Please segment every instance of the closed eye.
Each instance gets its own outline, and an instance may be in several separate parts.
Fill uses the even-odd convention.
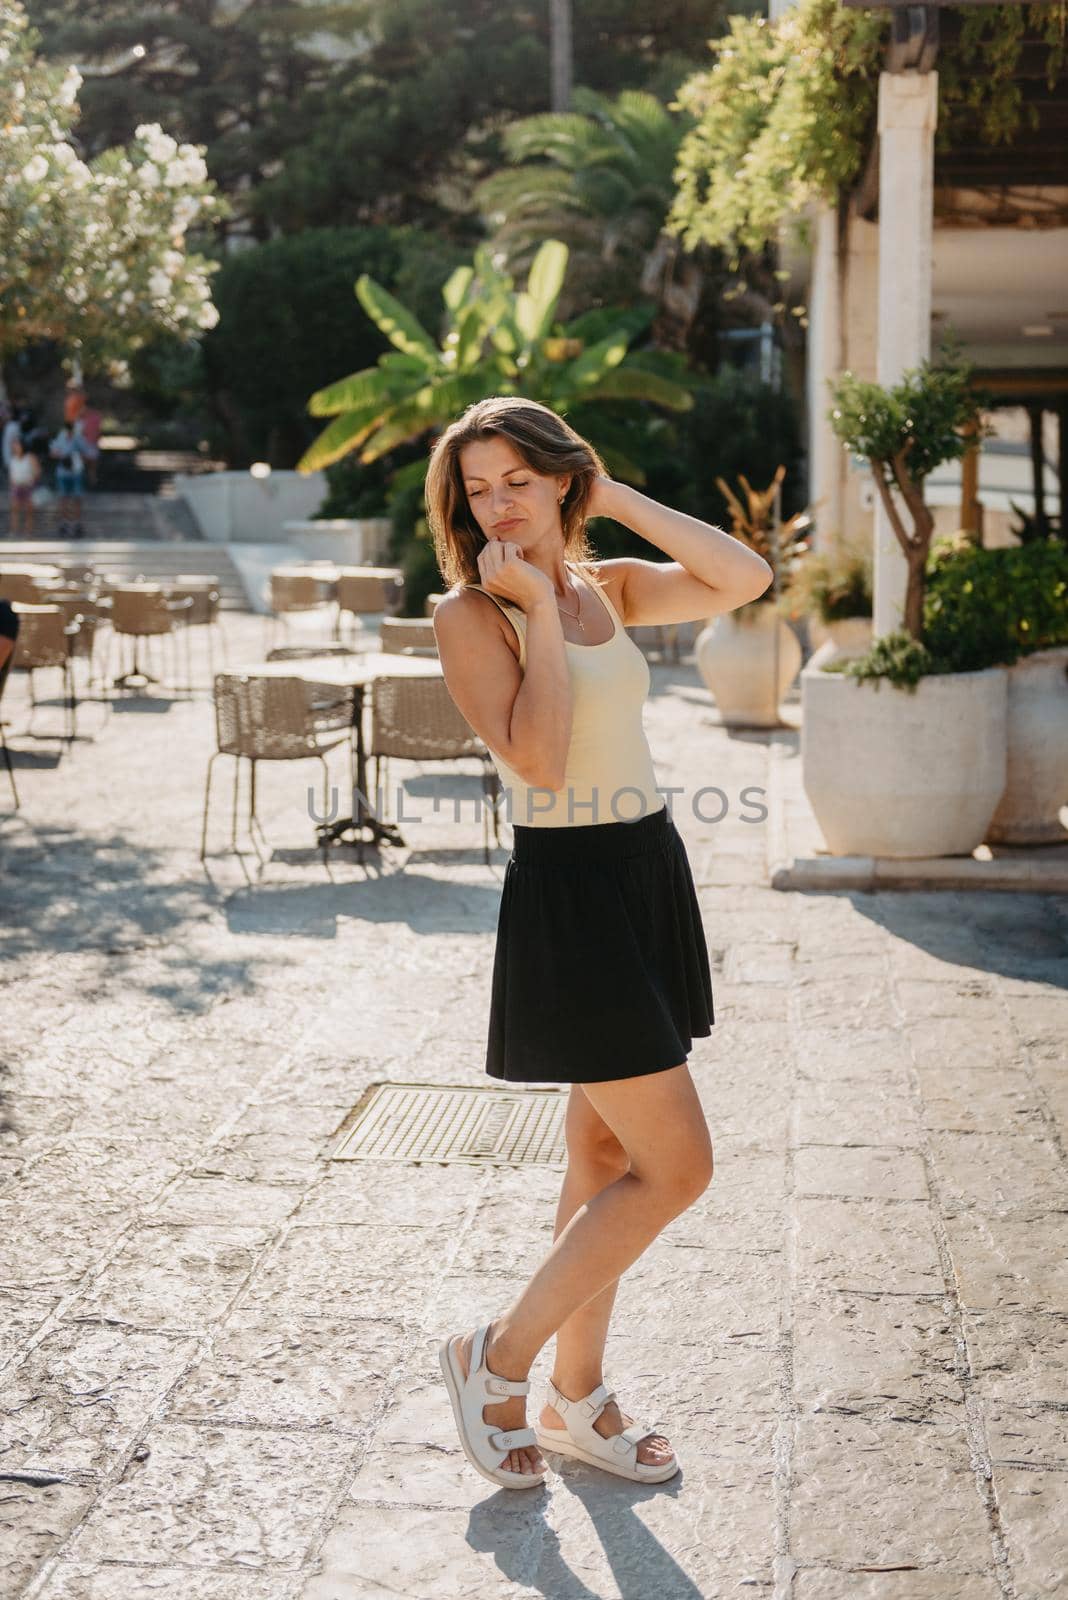
[[[508,486],[514,488],[521,488],[527,486],[530,480],[516,480],[509,483]],[[468,489],[468,500],[479,497],[484,491],[480,489]]]

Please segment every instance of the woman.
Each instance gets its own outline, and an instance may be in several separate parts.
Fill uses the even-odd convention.
[[[33,536],[33,493],[40,476],[40,468],[36,456],[24,448],[20,434],[11,440],[9,467],[10,505],[10,531],[13,536]]]
[[[768,564],[731,536],[609,479],[595,450],[549,408],[520,397],[499,397],[474,404],[439,437],[432,454],[425,493],[437,559],[450,590],[435,608],[434,627],[446,683],[460,711],[488,746],[511,803],[513,842],[500,905],[491,991],[486,1073],[502,1081],[571,1083],[565,1122],[568,1164],[557,1212],[554,1245],[529,1283],[492,1323],[443,1342],[439,1357],[466,1456],[479,1472],[503,1488],[533,1488],[547,1477],[539,1445],[638,1481],[663,1481],[679,1470],[669,1440],[624,1416],[603,1381],[603,1356],[618,1279],[662,1230],[706,1189],[713,1173],[710,1134],[685,1060],[694,1036],[708,1035],[714,1020],[707,953],[686,852],[659,791],[641,721],[650,671],[625,626],[691,621],[733,609],[763,594],[772,575]],[[666,553],[669,562],[595,558],[584,529],[592,516],[611,516]],[[555,1332],[557,1348],[548,1399],[533,1430],[524,1424],[528,1374],[538,1352]]]

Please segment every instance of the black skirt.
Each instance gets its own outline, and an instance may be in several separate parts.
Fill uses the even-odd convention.
[[[505,1081],[588,1083],[635,1077],[673,1068],[686,1061],[693,1038],[710,1034],[714,1019],[709,961],[694,884],[684,845],[666,806],[635,821],[552,828],[515,825],[499,909],[485,1072]]]

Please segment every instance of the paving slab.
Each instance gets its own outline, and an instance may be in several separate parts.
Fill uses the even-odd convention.
[[[366,1090],[381,1082],[482,1087],[493,942],[508,840],[483,863],[476,764],[441,773],[396,761],[407,847],[319,857],[307,804],[313,768],[271,763],[257,777],[265,840],[229,854],[229,774],[215,786],[206,870],[198,858],[205,767],[214,742],[206,654],[197,641],[193,695],[167,691],[81,705],[75,746],[61,750],[62,705],[43,674],[35,738],[27,738],[25,683],[12,679],[4,703],[24,807],[0,817],[4,1055],[0,1070],[0,1592],[14,1600],[449,1600],[713,1600],[752,1593],[774,1600],[1041,1600],[1068,1588],[1063,1530],[1068,1400],[1068,905],[1053,895],[951,887],[775,889],[767,870],[775,820],[743,821],[742,789],[771,792],[776,734],[724,729],[691,661],[654,665],[646,724],[661,780],[684,788],[672,809],[690,853],[713,966],[717,1024],[689,1060],[716,1149],[714,1181],[621,1278],[604,1367],[627,1412],[671,1433],[683,1470],[665,1486],[633,1485],[557,1457],[549,1488],[496,1492],[462,1457],[436,1360],[440,1339],[500,1313],[551,1246],[561,1172],[546,1168],[332,1160],[338,1128]],[[228,611],[224,621],[231,661],[261,654],[263,618]],[[532,1403],[542,1403],[553,1342],[534,1361]],[[727,797],[722,820],[692,801],[702,787]],[[343,749],[330,756],[332,782],[345,783]]]

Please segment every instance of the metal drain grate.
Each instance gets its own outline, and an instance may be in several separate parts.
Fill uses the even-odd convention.
[[[372,1086],[346,1119],[331,1160],[430,1161],[478,1165],[497,1164],[564,1166],[567,1162],[564,1135],[565,1094],[557,1090],[514,1091],[444,1087],[433,1085],[383,1083]]]

